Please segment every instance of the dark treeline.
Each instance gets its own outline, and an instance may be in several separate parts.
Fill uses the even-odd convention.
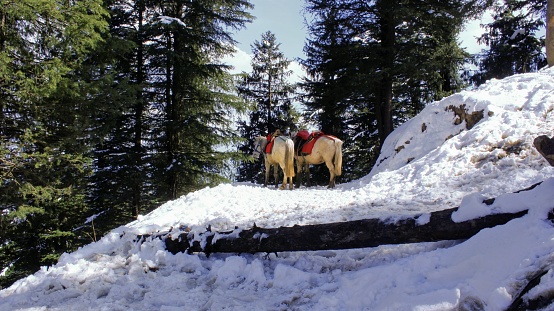
[[[540,1],[501,1],[495,4],[484,1],[403,1],[305,0],[306,21],[309,32],[305,48],[306,58],[299,60],[309,74],[298,86],[287,82],[291,72],[274,35],[267,31],[252,46],[252,72],[233,76],[221,59],[234,51],[232,33],[252,21],[250,0],[225,0],[163,1],[151,0],[90,0],[68,1],[42,0],[0,1],[0,287],[4,287],[44,266],[55,264],[60,255],[96,240],[108,231],[156,208],[162,203],[198,189],[232,179],[259,181],[262,164],[251,161],[251,137],[280,129],[292,132],[309,124],[345,140],[344,181],[360,178],[369,172],[387,135],[430,103],[472,84],[477,85],[490,78],[500,78],[514,73],[536,70],[544,65],[543,40],[534,33],[544,25],[545,4]],[[485,28],[481,40],[491,48],[479,55],[467,55],[456,40],[464,22],[492,8],[499,18]],[[321,170],[320,181],[329,178]],[[465,68],[474,63],[474,72]],[[297,102],[306,108],[299,112]]]

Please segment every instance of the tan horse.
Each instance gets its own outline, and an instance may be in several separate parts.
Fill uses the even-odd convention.
[[[330,173],[330,178],[328,188],[335,188],[335,177],[342,175],[342,147],[343,141],[333,136],[323,136],[318,138],[313,147],[311,154],[307,155],[301,155],[299,150],[295,155],[298,177],[297,182],[297,188],[301,185],[302,169],[304,166],[307,176],[309,186],[310,183],[310,176],[309,165],[312,164],[317,165],[325,163]]]
[[[274,173],[276,188],[278,185],[278,166],[280,166],[284,173],[283,182],[280,189],[286,189],[287,180],[291,191],[293,188],[293,177],[295,176],[294,165],[294,146],[293,142],[289,137],[283,136],[275,137],[273,147],[271,153],[266,153],[265,150],[268,143],[267,138],[262,136],[259,136],[255,138],[253,157],[257,159],[263,152],[265,163],[265,181],[264,186],[267,186],[268,183],[270,168],[272,164],[274,167]]]

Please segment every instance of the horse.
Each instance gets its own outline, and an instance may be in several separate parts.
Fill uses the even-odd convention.
[[[265,181],[264,186],[267,187],[271,165],[274,165],[274,175],[276,186],[278,186],[278,164],[284,172],[283,182],[280,188],[281,190],[286,189],[287,180],[291,191],[293,188],[293,177],[295,176],[294,165],[294,146],[293,142],[289,137],[283,136],[279,136],[275,137],[273,147],[270,153],[266,153],[265,151],[268,141],[266,137],[260,136],[255,138],[253,157],[257,159],[260,154],[264,154],[265,166]]]
[[[317,165],[325,163],[330,173],[330,178],[328,188],[335,188],[335,176],[341,176],[342,172],[342,147],[343,141],[333,136],[325,135],[317,139],[310,154],[302,154],[300,150],[296,150],[295,155],[298,176],[297,181],[297,188],[299,188],[302,182],[302,169],[304,166],[308,180],[308,187],[310,184],[310,176],[309,165],[312,164]]]

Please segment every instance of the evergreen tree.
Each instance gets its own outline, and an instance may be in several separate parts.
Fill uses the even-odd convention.
[[[260,41],[255,41],[252,46],[252,72],[248,74],[244,73],[239,84],[239,94],[247,101],[254,105],[249,113],[249,119],[238,123],[241,136],[247,141],[238,148],[242,153],[249,155],[253,153],[253,138],[260,135],[264,136],[279,129],[284,133],[289,133],[296,130],[296,126],[298,114],[293,105],[296,86],[288,82],[288,78],[293,72],[288,69],[290,62],[279,49],[280,45],[277,41],[274,34],[269,31],[262,34]],[[254,181],[262,183],[264,174],[260,174],[263,167],[262,160],[252,162],[244,162],[239,166],[237,180],[242,181]]]
[[[351,79],[355,64],[352,60],[356,58],[357,50],[353,43],[347,39],[352,36],[342,23],[347,23],[346,16],[339,8],[332,6],[323,7],[322,3],[318,12],[320,19],[315,21],[310,27],[310,37],[304,50],[308,58],[301,61],[308,74],[301,85],[305,91],[303,101],[306,107],[305,115],[311,115],[320,126],[323,132],[339,136],[345,135],[345,113],[352,104],[350,96],[357,88],[356,81]]]
[[[0,205],[0,269],[0,286],[6,286],[19,278],[37,270],[40,266],[54,264],[61,253],[73,250],[89,239],[80,228],[85,221],[89,211],[85,201],[87,178],[90,174],[90,160],[89,155],[93,124],[90,117],[94,112],[94,84],[81,78],[80,73],[86,69],[85,63],[91,52],[98,47],[106,27],[105,12],[100,1],[92,0],[72,2],[23,0],[19,1],[0,1],[0,107],[2,111],[0,118]]]
[[[525,1],[505,0],[503,4],[495,7],[494,21],[486,26],[487,32],[479,38],[478,42],[487,45],[488,49],[477,55],[479,72],[472,77],[475,84],[479,85],[492,78],[500,79],[518,73],[524,73],[538,70],[546,65],[546,56],[542,51],[545,41],[537,36],[537,31],[544,26],[544,17],[547,4],[543,1]]]
[[[227,72],[228,66],[221,63],[221,57],[234,52],[233,41],[229,30],[238,29],[251,20],[251,16],[244,11],[252,7],[249,2],[241,0],[200,0],[186,3],[179,1],[158,3],[154,9],[159,22],[153,26],[155,44],[148,47],[151,77],[151,89],[154,93],[153,101],[158,103],[152,130],[152,143],[149,147],[154,155],[152,175],[155,197],[163,200],[174,199],[181,195],[209,185],[213,185],[225,180],[223,172],[227,169],[231,159],[238,161],[244,157],[235,151],[230,151],[227,147],[236,142],[239,137],[232,127],[233,114],[245,108],[242,100],[236,96],[232,76]]]
[[[458,45],[456,38],[460,31],[465,18],[476,13],[479,8],[474,1],[399,1],[382,0],[374,1],[344,0],[307,0],[306,11],[315,17],[308,27],[311,37],[305,48],[308,58],[302,62],[307,69],[309,77],[303,85],[309,94],[305,103],[311,114],[316,113],[321,126],[337,117],[337,110],[341,115],[342,122],[332,121],[342,133],[335,134],[345,139],[344,167],[343,180],[356,179],[368,173],[376,158],[385,139],[394,128],[419,112],[428,103],[458,90],[463,86],[458,72],[468,56]]]
[[[230,158],[238,156],[232,153],[219,151],[227,149],[221,145],[233,141],[236,136],[230,129],[229,109],[242,109],[241,102],[232,96],[231,79],[224,71],[228,68],[219,62],[221,56],[230,53],[232,40],[226,29],[239,29],[252,17],[243,11],[252,7],[247,1],[196,1],[184,4],[179,0],[170,5],[166,2],[138,0],[117,0],[109,4],[111,11],[111,31],[112,51],[118,46],[114,65],[118,73],[117,80],[120,86],[121,113],[112,115],[113,126],[105,139],[95,149],[93,192],[91,199],[97,219],[97,229],[100,224],[102,232],[126,223],[140,214],[148,212],[167,200],[209,184],[214,184],[222,180]]]
[[[18,2],[0,1],[0,133],[0,194],[0,271],[0,286],[4,286],[44,265],[53,264],[61,252],[70,251],[101,236],[106,231],[152,209],[160,203],[192,190],[221,181],[229,160],[244,158],[227,146],[238,139],[238,134],[232,130],[232,111],[244,109],[242,100],[238,98],[226,66],[219,60],[233,51],[230,30],[240,28],[253,17],[244,11],[253,7],[249,2],[240,0],[177,2],[117,0],[104,2],[111,14],[106,14],[101,2],[94,0],[71,2],[24,0]]]
[[[111,111],[106,111],[100,118],[106,126],[107,130],[95,147],[93,155],[94,174],[91,180],[89,200],[96,218],[95,228],[100,235],[117,226],[127,223],[141,214],[149,211],[159,204],[152,196],[151,185],[147,182],[149,174],[149,167],[146,163],[150,161],[146,146],[149,140],[146,134],[148,126],[148,103],[149,105],[146,59],[145,46],[147,41],[151,39],[149,32],[149,23],[152,23],[152,17],[146,6],[146,0],[132,1],[120,0],[107,3],[110,9],[110,34],[102,51],[96,58],[98,62],[106,58],[111,66],[104,68],[103,76],[110,77],[111,85],[105,89],[112,90],[114,94],[103,94],[102,99],[106,107],[112,107]]]
[[[304,117],[311,120],[318,125],[318,129],[325,133],[335,135],[344,141],[343,163],[350,163],[343,166],[343,173],[341,179],[348,182],[358,168],[371,165],[365,162],[367,158],[367,151],[373,143],[370,136],[377,131],[373,124],[375,119],[373,112],[364,107],[365,100],[363,76],[362,72],[363,58],[367,54],[363,45],[359,44],[353,25],[359,21],[351,19],[347,5],[335,0],[323,0],[321,1],[312,1],[306,9],[316,17],[308,27],[309,35],[304,51],[307,57],[301,63],[308,74],[300,85],[304,91],[302,101],[305,107]],[[312,182],[323,185],[328,182],[328,172],[324,166],[311,166]],[[360,140],[368,149],[367,149],[347,138],[362,135],[364,139]]]

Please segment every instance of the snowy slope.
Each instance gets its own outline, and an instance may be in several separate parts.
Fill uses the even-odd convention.
[[[533,138],[543,134],[552,136],[554,131],[554,69],[490,81],[477,90],[462,92],[430,105],[420,114],[394,131],[385,143],[378,164],[369,175],[359,180],[339,185],[333,190],[318,188],[280,191],[251,184],[226,184],[198,191],[163,205],[153,212],[70,254],[64,254],[56,266],[45,268],[0,292],[0,310],[456,310],[462,306],[485,310],[503,310],[508,306],[534,271],[550,265],[554,259],[554,228],[546,219],[548,211],[554,207],[554,171],[532,146]],[[135,235],[184,227],[200,231],[210,224],[213,230],[251,227],[253,223],[262,228],[333,222],[377,217],[391,219],[427,213],[461,205],[454,218],[458,221],[496,212],[530,209],[530,213],[505,225],[484,230],[467,241],[391,245],[362,249],[251,255],[213,254],[208,258],[202,254],[171,254],[165,251],[162,240],[153,240],[138,244],[133,242]],[[554,271],[543,276],[539,290],[554,289]],[[530,192],[511,193],[541,181],[545,181]],[[487,197],[498,197],[491,207],[480,202]]]

